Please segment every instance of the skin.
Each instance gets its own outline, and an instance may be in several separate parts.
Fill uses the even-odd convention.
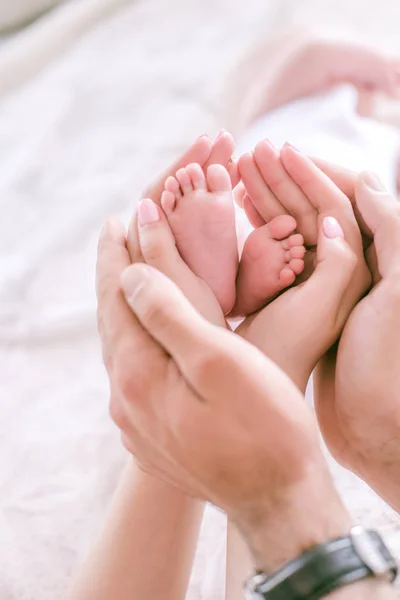
[[[280,564],[315,544],[339,535],[349,527],[348,518],[335,492],[320,451],[315,424],[296,387],[278,368],[252,346],[231,333],[210,324],[194,309],[172,282],[156,271],[144,265],[136,265],[124,270],[121,253],[123,233],[115,224],[104,231],[100,246],[98,269],[98,290],[100,301],[101,328],[105,354],[116,358],[109,365],[114,417],[125,434],[125,444],[142,462],[145,467],[168,479],[189,493],[208,498],[226,510],[242,531],[252,552],[256,565],[265,570],[274,570]],[[137,319],[123,322],[122,315],[115,320],[115,296],[110,290],[111,271],[122,273],[122,286],[126,299]],[[164,392],[153,382],[145,389],[141,377],[143,363],[137,363],[138,352],[150,360],[154,372],[160,369],[170,372],[168,377],[156,378],[165,387]],[[369,597],[393,597],[387,585],[378,582],[363,582],[352,587],[353,594],[362,591]],[[118,361],[126,361],[131,357],[129,386],[121,377]],[[349,590],[342,590],[334,597],[346,598]],[[126,347],[127,332],[131,334],[131,348]],[[252,411],[248,410],[248,398],[252,399]],[[232,460],[231,447],[239,457]],[[268,423],[269,436],[261,424]],[[203,442],[206,431],[208,444],[205,449]],[[286,527],[291,535],[281,536]],[[282,426],[289,435],[281,436]],[[121,339],[122,353],[117,350]],[[133,430],[128,424],[135,422]],[[286,402],[280,402],[283,394]]]
[[[227,109],[226,120],[230,130],[240,134],[252,120],[275,108],[291,102],[295,99],[327,91],[340,83],[348,83],[355,86],[363,100],[362,105],[369,105],[367,96],[378,93],[394,97],[398,94],[400,82],[399,73],[399,61],[367,46],[356,44],[352,41],[332,40],[317,35],[312,30],[296,29],[291,28],[284,34],[280,33],[273,38],[263,35],[261,40],[252,47],[241,63],[235,67],[227,86],[224,105]]]
[[[334,491],[321,454],[314,420],[296,387],[279,369],[256,349],[227,330],[214,326],[200,316],[174,284],[160,273],[144,265],[131,266],[123,275],[122,284],[126,298],[137,319],[119,323],[120,331],[113,329],[114,307],[107,305],[107,296],[110,292],[110,265],[117,266],[111,252],[120,250],[122,237],[112,239],[113,233],[109,228],[103,235],[99,254],[98,287],[101,304],[101,328],[105,354],[115,358],[108,366],[112,392],[112,416],[124,433],[124,443],[147,470],[172,482],[187,493],[211,500],[228,512],[248,538],[256,561],[271,570],[291,553],[291,541],[279,542],[283,525],[290,517],[295,520],[310,544],[329,529],[332,536],[348,526],[348,518]],[[260,519],[265,525],[275,542],[268,558],[264,549],[263,535],[259,537]],[[143,362],[137,362],[138,351],[152,366],[152,378],[143,378]],[[308,517],[299,515],[305,511],[302,500],[307,487],[316,504],[309,503]],[[316,505],[320,506],[321,520],[310,528],[315,516]],[[126,263],[121,261],[117,268],[123,273]],[[248,411],[248,398],[253,398],[254,406]],[[321,511],[320,494],[327,498]],[[278,434],[283,426],[287,430],[288,436]],[[264,423],[268,423],[269,435],[265,435]],[[121,340],[121,352],[116,348],[117,340]],[[279,401],[283,394],[288,403]],[[282,455],[287,458],[282,469]],[[202,442],[207,434],[207,446]],[[129,335],[130,347],[125,346]]]
[[[370,285],[370,274],[364,259],[361,234],[349,199],[312,161],[288,145],[282,153],[282,159],[274,147],[267,142],[260,142],[252,155],[244,155],[239,161],[239,168],[246,190],[262,222],[283,215],[291,214],[297,220],[297,231],[302,234],[308,247],[308,265],[315,269],[313,275],[302,284],[289,290],[257,314],[250,317],[238,328],[237,332],[259,348],[283,369],[303,392],[312,371],[321,357],[338,338],[351,311]],[[341,225],[352,252],[340,258],[325,251],[319,235],[321,221],[332,215]],[[307,278],[312,270],[308,269]],[[321,305],[321,296],[325,299]],[[303,358],[299,361],[300,352]]]
[[[321,353],[326,350],[338,334],[340,326],[335,320],[340,312],[343,296],[357,268],[356,253],[347,245],[337,240],[327,240],[321,235],[318,268],[308,283],[283,295],[281,302],[277,301],[278,309],[271,313],[272,321],[281,318],[288,321],[293,314],[294,326],[289,328],[291,339],[287,341],[287,347],[294,343],[298,349],[301,345],[302,361],[299,361],[299,352],[294,352],[292,361],[285,362],[287,371],[300,387],[304,387],[314,365],[319,358],[311,344],[302,345],[304,330],[297,328],[297,323],[305,323],[307,318],[313,325],[310,329],[315,334],[314,324],[316,317],[315,305],[320,305],[321,294],[332,297],[332,303],[326,306],[328,311],[321,315],[321,321],[318,321],[319,336],[326,334],[325,348]],[[164,219],[161,211],[159,211],[159,221],[139,228],[139,238],[145,260],[150,256],[152,265],[165,273],[183,289],[194,305],[208,318],[200,294],[191,295],[192,285],[185,284],[184,279],[190,275],[186,272],[183,279],[180,267],[180,259],[175,247],[175,242]],[[249,572],[253,562],[242,540],[230,526],[230,542],[228,546],[228,565],[227,598],[237,598],[242,594],[242,582]],[[344,202],[343,194],[330,196],[325,187],[323,196],[326,201],[325,216],[329,207],[343,223],[347,222],[349,204],[348,199]],[[281,341],[284,328],[277,327],[275,337],[269,329],[268,343],[276,350]],[[353,227],[358,232],[354,217],[346,229],[353,233]],[[258,336],[267,330],[257,327],[249,330]],[[358,235],[353,237],[356,241],[355,247],[362,253]],[[260,316],[264,319],[268,311],[268,306]],[[246,321],[244,325],[251,325],[253,318]],[[285,296],[289,297],[287,302],[283,301]],[[347,313],[340,317],[345,320]],[[261,338],[264,345],[266,336]],[[303,352],[305,347],[309,352]],[[332,322],[335,326],[330,329]]]
[[[139,527],[143,521],[136,523],[134,544],[126,546],[126,524],[138,510],[142,510],[145,517],[155,520],[160,509],[166,520],[178,512],[185,519],[184,515],[192,515],[191,523],[196,522],[193,506],[187,510],[188,496],[131,465],[121,486],[121,492],[110,516],[109,523],[92,556],[103,556],[104,560],[101,565],[118,563],[122,556],[127,557],[128,564],[132,565],[132,556],[138,557],[138,571],[133,574],[131,569],[126,569],[123,573],[111,570],[104,573],[100,583],[106,585],[94,591],[84,585],[70,598],[97,599],[113,597],[119,600],[134,597],[136,591],[139,598],[144,596],[153,574],[153,568],[159,569],[160,563],[156,545],[152,547],[141,545],[144,540],[148,539],[146,519],[144,528]],[[193,162],[203,165],[219,163],[225,165],[230,156],[229,148],[230,142],[226,135],[213,147],[212,141],[204,135],[164,174],[144,192],[144,196],[152,198],[158,203],[167,175],[173,175],[181,167]],[[384,590],[375,588],[370,581],[337,593],[334,597],[341,598],[354,597],[354,593],[359,597],[367,598],[390,597]],[[180,544],[187,544],[189,564],[191,557],[190,535],[185,534],[180,538],[168,537],[169,530],[164,539],[169,548],[172,544],[176,549]],[[88,566],[83,569],[81,583],[93,581],[93,574],[99,575],[98,562],[89,560]],[[128,243],[131,256],[138,260],[143,260],[137,235],[132,235]],[[182,584],[173,583],[173,578],[168,580],[171,586],[164,588],[160,597],[167,599],[166,590],[172,589],[177,592],[171,594],[171,599],[182,597]],[[115,318],[120,319],[120,295],[116,294],[112,301]],[[138,487],[141,491],[142,504],[138,505],[132,501],[133,492]],[[125,589],[115,589],[117,574],[128,583]],[[228,163],[233,183],[237,182],[237,172],[235,163]],[[160,571],[161,576],[168,577],[174,572],[174,565],[165,565],[165,572]],[[151,501],[155,493],[163,502],[158,501],[156,512],[152,512],[153,506]],[[340,184],[345,178],[336,170],[334,174]],[[115,545],[110,547],[110,537],[106,531],[113,532]],[[214,322],[220,321],[220,314],[214,304],[215,310]],[[140,588],[137,578],[139,571],[143,576],[141,580],[144,587]],[[149,557],[154,555],[154,563],[149,562]],[[253,81],[261,81],[261,77],[254,77]],[[164,529],[156,531],[159,537]],[[187,577],[183,568],[183,581]],[[323,165],[330,175],[328,165]],[[145,556],[144,565],[139,561]],[[115,526],[117,515],[119,526]],[[157,592],[151,596],[157,598]],[[131,230],[137,231],[136,225]],[[163,514],[163,507],[168,511]],[[274,97],[268,100],[274,102]],[[95,568],[90,571],[90,565]],[[115,556],[115,561],[110,560]]]
[[[121,486],[120,501],[116,503],[107,527],[69,598],[83,600],[110,596],[123,600],[136,594],[140,596],[154,589],[154,569],[169,577],[170,589],[176,591],[170,598],[184,597],[184,589],[187,584],[197,532],[196,502],[190,499],[185,492],[176,489],[165,480],[171,481],[171,474],[162,459],[164,455],[153,448],[152,461],[156,460],[157,468],[151,467],[157,478],[143,471],[150,466],[144,461],[141,469],[131,465]],[[130,390],[136,396],[139,389],[159,379],[165,381],[165,376],[155,378],[154,362],[159,353],[151,351],[142,344],[149,338],[137,326],[137,322],[127,311],[120,292],[119,274],[130,263],[124,231],[114,221],[103,234],[99,250],[99,263],[103,264],[102,277],[98,279],[104,283],[98,287],[99,299],[99,322],[103,332],[105,362],[111,370],[122,381],[122,390]],[[297,537],[291,528],[290,545],[277,553],[276,542],[272,551],[267,545],[258,525],[256,529],[242,527],[257,562],[264,568],[277,566],[276,560],[284,560],[299,553],[306,543],[311,543],[309,532],[318,539],[324,527],[319,532],[311,530],[304,511],[304,489],[301,483],[291,489],[290,500],[280,524],[280,515],[275,510],[274,521],[280,530],[291,516],[302,531]],[[161,237],[161,246],[158,235],[165,224],[161,219],[155,225],[140,229],[138,242],[155,261],[157,252],[170,237]],[[391,598],[391,592],[386,586],[372,582],[363,582],[351,588],[341,590],[334,597],[350,598],[350,592],[373,598]],[[175,514],[181,514],[183,527],[157,529],[152,549],[147,545],[149,540],[147,522],[156,520],[160,512],[166,520]],[[179,543],[186,549],[186,560],[174,565],[167,561],[160,561],[160,549]],[[344,525],[343,514],[334,501],[329,510],[330,518],[337,515],[324,532],[338,531]],[[150,370],[140,369],[134,382],[126,356],[136,356],[135,365],[151,364],[151,378],[142,375]],[[120,407],[121,396],[115,393],[116,387],[112,386],[114,391],[111,406],[111,414],[120,423],[126,414]],[[126,523],[133,522],[138,513],[143,516],[135,525],[135,537],[127,545]],[[92,588],[93,574],[106,564],[112,565],[110,569],[103,570],[103,576],[99,588]],[[138,566],[137,570],[120,571],[121,564],[131,564],[132,559]],[[336,260],[343,256],[342,246],[339,252],[335,241]],[[174,259],[165,261],[170,266],[176,264],[176,254]],[[166,598],[164,586],[158,597]],[[157,505],[152,502],[156,491]],[[327,497],[326,506],[333,500]],[[311,516],[315,523],[315,509]],[[152,306],[146,299],[146,307]],[[181,306],[178,311],[181,320]],[[158,590],[152,596],[157,598]],[[203,322],[200,329],[204,332]],[[315,472],[312,479],[315,484]],[[134,494],[139,488],[140,494]],[[156,296],[161,297],[158,290]]]
[[[68,600],[107,600],[111,597],[117,600],[130,600],[135,596],[144,597],[151,591],[153,598],[177,600],[185,598],[200,526],[203,514],[203,504],[164,480],[154,477],[130,461],[103,531],[67,595]],[[144,191],[144,195],[159,202],[164,189],[165,179],[178,169],[194,162],[207,169],[210,164],[226,164],[233,183],[237,182],[237,168],[228,161],[234,145],[231,135],[221,132],[213,142],[207,135],[201,136],[163,173]],[[120,294],[119,272],[115,273],[114,267],[125,260],[125,267],[131,265],[131,255],[139,262],[144,261],[137,236],[126,240],[125,235],[116,224],[116,235],[121,243],[112,245],[113,251],[109,259],[110,269],[103,275],[110,288],[104,291],[107,305],[112,308],[115,326],[133,318]],[[204,299],[204,309],[212,321],[225,326],[222,312],[214,296],[204,284],[189,271],[193,277],[190,281],[192,293]],[[163,560],[166,554],[163,548],[180,547],[182,552],[168,553],[168,561]],[[182,261],[179,276],[187,283],[187,267]],[[153,524],[158,535],[149,536],[149,522]],[[114,362],[105,352],[104,357],[106,364]],[[162,522],[169,522],[176,525],[170,528],[163,527]],[[147,253],[148,260],[156,249],[149,247]],[[99,304],[103,307],[103,292],[99,292]],[[102,328],[103,314],[99,310],[99,323]],[[137,564],[137,569],[123,567],[133,563]],[[134,530],[135,536],[127,536],[127,530]],[[107,252],[110,246],[105,242],[102,246]],[[103,572],[103,578],[98,579],[98,572]],[[131,222],[137,225],[136,214]],[[115,405],[111,405],[111,413],[115,412]],[[141,245],[146,252],[146,241]],[[121,337],[121,347],[125,343]],[[126,254],[129,246],[130,255]]]
[[[363,218],[361,224],[364,229],[367,248],[366,254],[373,274],[373,289],[356,307],[347,323],[338,348],[332,349],[321,363],[317,372],[316,385],[317,412],[322,432],[331,451],[339,462],[362,477],[399,512],[400,508],[399,470],[400,460],[400,430],[398,397],[397,392],[400,380],[397,358],[400,339],[400,280],[399,276],[400,252],[400,209],[398,201],[391,196],[377,179],[372,179],[369,173],[353,179],[353,193],[356,205]],[[367,235],[370,230],[374,243]],[[351,185],[351,174],[347,181]]]
[[[357,252],[362,258],[362,250],[357,226],[347,198],[337,192],[329,194],[329,186],[325,185],[323,189],[324,206],[315,206],[307,199],[307,211],[311,207],[315,214],[323,210],[326,217],[330,209],[344,225],[352,238],[353,248],[339,240],[329,240],[321,236],[319,247],[318,266],[312,278],[302,287],[291,290],[257,315],[246,320],[239,330],[242,336],[248,335],[249,341],[258,343],[264,352],[267,342],[273,353],[274,360],[278,361],[278,349],[283,360],[281,365],[301,389],[305,389],[305,385],[314,366],[320,357],[337,337],[352,305],[358,288],[354,288],[350,307],[348,302],[343,304],[344,291],[354,279],[358,266]],[[180,258],[175,246],[175,242],[164,217],[163,212],[158,211],[159,221],[138,229],[139,242],[144,260],[164,273],[181,288],[197,309],[207,318],[218,324],[223,325],[223,320],[214,320],[203,300],[208,294],[203,295],[195,284],[197,280]],[[240,539],[238,544],[228,543],[228,571],[234,574],[228,577],[227,588],[227,599],[241,594],[242,584],[252,562],[245,545]],[[331,302],[325,304],[326,312],[318,313],[321,319],[317,322],[318,336],[316,332],[315,321],[316,317],[315,304],[320,302],[321,293],[331,297]],[[305,333],[310,331],[314,334],[314,342],[325,335],[317,349],[312,341],[303,345]],[[280,319],[286,323],[292,318],[294,324],[289,327],[274,327],[275,335],[271,335],[271,323],[279,323]],[[232,553],[241,560],[232,567],[230,557]],[[132,225],[127,238],[131,239],[136,235]],[[288,340],[281,337],[284,331],[290,332]],[[289,355],[287,348],[294,348],[293,354]],[[303,361],[299,361],[299,351],[300,346]],[[352,214],[352,219],[348,225],[348,213]],[[312,199],[317,198],[322,194],[314,195]],[[324,217],[318,219],[321,224]],[[304,328],[299,328],[298,324],[302,324]],[[262,334],[269,330],[269,335]],[[231,536],[238,537],[230,531]]]
[[[339,345],[332,348],[321,361],[315,374],[315,403],[322,433],[331,452],[342,465],[352,470],[365,480],[396,509],[400,509],[400,499],[398,468],[400,461],[400,438],[398,404],[395,391],[399,383],[397,357],[399,322],[399,279],[398,274],[400,227],[399,222],[400,208],[397,200],[390,196],[376,177],[371,174],[357,175],[345,169],[316,159],[315,162],[349,199],[361,231],[366,261],[372,276],[372,290],[355,308],[347,322]],[[312,239],[312,224],[306,215],[303,221],[303,233]],[[283,166],[292,169],[285,149],[280,168],[289,185],[288,171],[284,174]],[[285,210],[290,210],[282,195],[282,204]],[[276,204],[271,204],[270,210],[276,210]],[[301,217],[297,212],[296,217],[301,221]]]

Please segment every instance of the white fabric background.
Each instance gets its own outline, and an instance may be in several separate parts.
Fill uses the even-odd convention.
[[[26,23],[32,19],[60,3],[63,0],[14,0],[11,2],[8,0],[0,0],[0,30],[6,30],[17,27]]]
[[[102,366],[95,324],[94,271],[96,239],[105,217],[115,213],[126,220],[144,185],[196,135],[216,132],[222,120],[214,90],[223,83],[227,68],[262,27],[267,35],[276,25],[296,19],[298,3],[253,1],[174,1],[148,0],[133,4],[87,33],[31,81],[0,101],[0,361],[0,420],[3,429],[0,444],[0,597],[4,600],[52,600],[59,598],[98,530],[125,460],[115,428],[110,424],[107,411],[107,382]],[[189,600],[222,600],[224,525],[222,517],[209,509],[190,592]],[[315,153],[324,154],[332,138],[339,153],[341,138],[351,142],[355,150],[371,148],[370,164],[374,167],[375,147],[387,144],[389,161],[395,158],[393,134],[374,127],[364,140],[364,125],[354,133],[351,122],[336,128],[334,116],[329,113],[330,130],[320,138],[314,135]],[[340,470],[339,479],[347,500],[366,524],[379,524],[393,532],[398,527],[397,519],[368,489]],[[297,115],[274,119],[275,136],[289,135],[296,144],[311,142],[311,130],[279,129],[298,122]],[[324,106],[339,113],[351,111],[351,97],[345,92]],[[261,123],[259,131],[271,134],[272,121]],[[337,9],[340,3],[325,2],[326,11]],[[316,16],[320,9],[312,2],[302,4],[306,12],[314,4]],[[383,175],[387,179],[394,177],[390,167]]]

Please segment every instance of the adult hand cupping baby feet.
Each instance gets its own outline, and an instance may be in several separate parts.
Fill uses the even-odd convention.
[[[371,231],[370,241],[374,240],[374,245],[369,248],[368,256],[375,286],[369,294],[356,306],[345,327],[336,356],[336,349],[332,350],[320,364],[315,376],[316,406],[322,432],[332,453],[338,461],[358,474],[399,511],[400,509],[399,471],[400,445],[400,408],[398,394],[400,383],[399,357],[400,343],[400,205],[384,188],[378,178],[371,174],[363,174],[352,182],[352,175],[344,173],[343,184],[349,183],[355,194],[355,200],[363,221],[364,232]]]
[[[292,214],[297,224],[297,231],[302,235],[315,263],[315,271],[307,281],[287,291],[258,313],[247,318],[236,332],[256,345],[288,373],[300,388],[304,391],[309,376],[320,358],[340,335],[349,313],[370,285],[370,275],[364,259],[361,235],[349,199],[307,158],[290,146],[286,146],[280,155],[270,144],[263,142],[257,146],[253,155],[246,155],[240,159],[239,166],[247,196],[243,203],[251,201],[255,214],[259,214],[259,225],[282,215]]]
[[[285,374],[255,348],[231,333],[211,324],[198,313],[173,283],[155,269],[137,264],[126,268],[130,261],[126,248],[124,228],[118,223],[114,226],[106,227],[100,240],[97,269],[98,310],[104,357],[110,380],[112,417],[123,432],[123,443],[146,471],[171,483],[190,495],[209,500],[224,509],[239,527],[246,538],[257,567],[273,571],[304,550],[344,534],[350,526],[349,519],[335,491],[321,452],[315,420],[295,386]],[[288,536],[281,533],[294,529],[296,534]],[[265,531],[270,539],[266,548]]]

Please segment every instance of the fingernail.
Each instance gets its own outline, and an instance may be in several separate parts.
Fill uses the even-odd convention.
[[[204,134],[200,135],[198,138],[197,137],[195,141],[199,141],[201,139],[210,137],[207,135],[209,134]]]
[[[285,148],[289,148],[297,153],[301,153],[299,149],[294,146],[290,143],[286,141],[283,147]]]
[[[154,202],[150,199],[144,199],[140,201],[138,208],[138,216],[140,228],[156,222],[160,220],[160,216],[158,208]]]
[[[337,220],[333,217],[326,217],[323,221],[323,230],[326,237],[330,239],[341,238],[339,239],[344,239],[344,233],[342,228]]]
[[[378,192],[385,192],[387,191],[384,185],[379,177],[375,173],[367,171],[367,172],[362,173],[361,178],[362,182],[373,191]]]
[[[224,135],[225,131],[225,129],[221,129],[215,138],[214,143],[218,140]]]

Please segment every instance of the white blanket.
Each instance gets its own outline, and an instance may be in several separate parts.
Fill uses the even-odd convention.
[[[107,215],[114,214],[127,218],[143,186],[195,136],[206,130],[212,134],[221,123],[213,91],[228,67],[263,24],[276,25],[291,3],[258,1],[196,0],[136,2],[86,34],[56,62],[0,104],[0,200],[2,211],[0,222],[0,420],[3,425],[0,447],[0,596],[2,600],[53,600],[59,598],[99,529],[125,460],[117,431],[109,421],[107,381],[102,366],[95,321],[94,270],[97,235]],[[188,599],[193,600],[223,600],[224,521],[220,515],[208,509]],[[339,478],[347,500],[366,524],[379,525],[391,532],[398,526],[397,517],[367,489],[341,470]],[[314,152],[324,154],[330,139],[350,141],[348,129],[337,128],[333,119],[328,133],[315,141]],[[375,129],[374,143],[393,143],[393,133]],[[277,113],[274,126],[285,121]],[[266,132],[263,122],[255,134]]]

